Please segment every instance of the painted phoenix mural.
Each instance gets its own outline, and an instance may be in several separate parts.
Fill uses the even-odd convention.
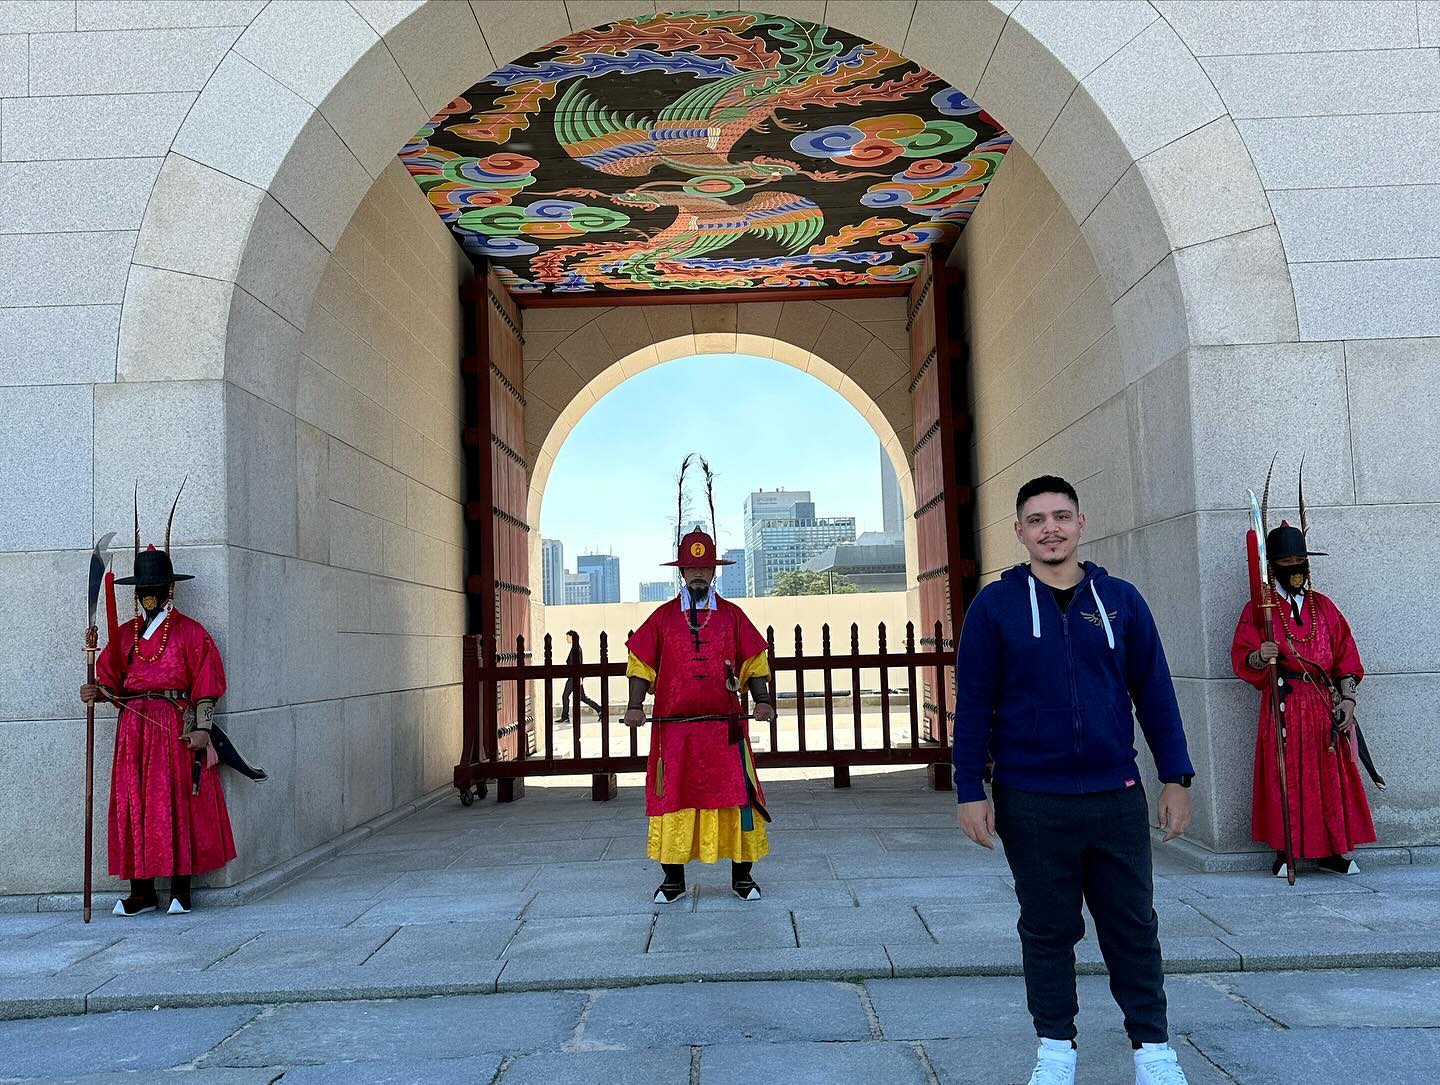
[[[401,159],[470,255],[485,258],[514,293],[867,285],[910,281],[927,246],[954,237],[969,217],[1012,140],[965,95],[892,50],[823,26],[768,14],[700,12],[637,17],[578,32],[496,71],[434,116],[401,153]]]

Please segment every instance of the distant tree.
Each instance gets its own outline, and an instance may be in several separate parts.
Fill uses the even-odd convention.
[[[832,594],[846,594],[858,592],[858,588],[842,575],[820,572],[804,569],[793,569],[778,574],[770,594],[774,596],[820,595]]]

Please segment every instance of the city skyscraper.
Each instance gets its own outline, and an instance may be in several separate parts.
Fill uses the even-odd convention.
[[[588,604],[593,602],[592,596],[593,580],[589,574],[581,573],[565,573],[564,578],[564,602],[569,605]]]
[[[903,540],[903,503],[897,476],[892,463],[883,446],[880,450],[883,534],[896,540]]]
[[[745,501],[745,547],[747,595],[754,597],[769,595],[780,573],[799,568],[808,560],[828,547],[855,540],[856,522],[854,517],[818,518],[810,491],[754,491]]]
[[[724,551],[723,558],[735,562],[735,565],[720,567],[718,590],[722,597],[735,599],[747,597],[746,576],[746,550],[737,548]]]
[[[542,602],[547,605],[560,605],[566,603],[563,542],[555,539],[542,539]]]
[[[621,600],[619,558],[611,555],[601,554],[583,554],[577,557],[577,573],[590,575],[592,579],[591,603],[617,603]]]
[[[673,582],[669,580],[662,581],[642,582],[639,585],[639,599],[643,602],[660,602],[670,599],[676,594],[677,590]]]

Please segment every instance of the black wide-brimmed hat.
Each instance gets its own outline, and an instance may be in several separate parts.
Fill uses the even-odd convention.
[[[1324,552],[1309,551],[1304,533],[1298,528],[1291,525],[1287,522],[1283,522],[1280,526],[1270,531],[1266,539],[1266,552],[1267,560],[1272,563],[1284,558],[1290,558],[1314,556],[1329,556]]]
[[[133,574],[128,577],[116,579],[114,583],[124,585],[151,585],[166,584],[193,579],[192,575],[174,573],[169,553],[162,550],[156,550],[153,544],[136,555]]]

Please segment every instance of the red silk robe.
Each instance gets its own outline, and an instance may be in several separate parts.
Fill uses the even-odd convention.
[[[130,702],[121,709],[117,725],[109,813],[109,873],[129,880],[202,873],[219,867],[237,856],[217,764],[202,769],[199,795],[192,795],[192,754],[182,741],[182,708],[167,700],[155,698]],[[163,626],[130,657],[130,648],[136,636],[136,622],[127,622],[97,657],[97,683],[128,694],[157,690],[187,691],[192,700],[220,698],[227,684],[217,646],[201,624],[175,610],[169,618],[170,629],[163,653],[152,663],[139,656],[155,656],[164,637]]]
[[[1342,736],[1333,753],[1329,749],[1332,724],[1330,695],[1322,683],[1288,678],[1285,714],[1288,720],[1286,763],[1293,850],[1296,858],[1321,858],[1345,853],[1376,838],[1353,737]],[[1301,622],[1296,623],[1283,597],[1274,612],[1276,642],[1281,646],[1281,670],[1293,673],[1305,670],[1294,657],[1296,653],[1323,669],[1333,680],[1347,674],[1362,679],[1364,670],[1349,625],[1333,602],[1317,592],[1307,592]],[[1284,835],[1271,701],[1268,695],[1262,697],[1256,747],[1252,801],[1252,838],[1283,851]],[[1260,690],[1268,690],[1268,668],[1254,670],[1246,659],[1262,642],[1252,603],[1245,604],[1232,644],[1232,662],[1235,674]]]
[[[727,660],[738,677],[745,661],[766,650],[767,642],[737,605],[717,596],[717,609],[698,611],[701,648],[696,650],[687,612],[673,599],[657,608],[627,642],[628,651],[656,673],[653,710],[655,718],[739,713],[739,698],[725,689]],[[753,763],[747,721],[741,720],[742,744],[731,745],[727,718],[684,722],[660,722],[653,725],[647,768],[646,811],[651,818],[684,809],[719,809],[748,806],[746,762]],[[758,780],[752,780],[760,804],[765,802]]]

